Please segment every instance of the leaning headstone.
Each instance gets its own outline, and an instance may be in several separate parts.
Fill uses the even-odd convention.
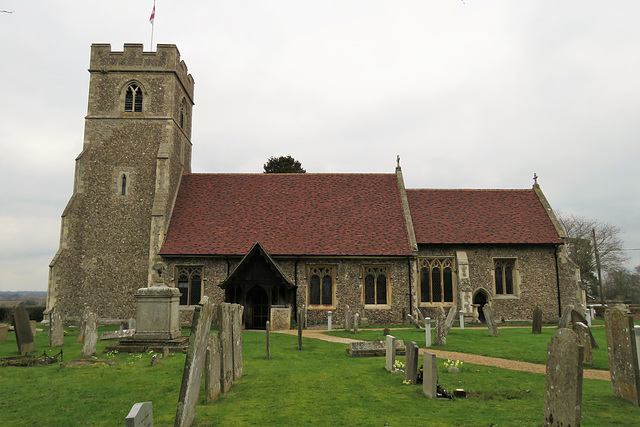
[[[572,308],[571,313],[571,323],[574,323],[581,322],[586,325],[588,324],[587,317],[580,311]],[[593,348],[599,349],[599,346],[596,341],[589,327],[588,332],[590,337],[592,349]],[[571,326],[567,327],[571,328]]]
[[[405,381],[410,381],[412,385],[417,385],[418,361],[419,353],[417,344],[412,341],[408,343],[406,348],[405,371]]]
[[[152,402],[143,402],[134,404],[130,411],[125,419],[125,427],[153,427],[153,419]]]
[[[390,335],[386,335],[386,359],[385,368],[390,372],[395,372],[395,360],[396,354],[395,341],[395,337]]]
[[[437,398],[437,374],[436,357],[434,353],[424,352],[423,357],[423,393],[430,398],[435,399]]]
[[[547,358],[545,388],[544,426],[579,426],[581,418],[583,367],[583,348],[579,344],[577,337],[569,328],[559,328],[547,345]]]
[[[425,328],[425,332],[426,348],[431,347],[432,343],[431,336],[431,320],[428,316],[424,318]]]
[[[0,342],[2,341],[6,341],[8,336],[9,326],[8,324],[4,323],[0,323]]]
[[[210,334],[208,340],[205,362],[205,384],[206,400],[210,402],[214,401],[220,394],[220,388],[221,384],[220,377],[221,370],[220,365],[221,356],[220,351],[220,342],[218,336],[214,334]]]
[[[417,329],[421,329],[422,327],[417,320],[411,314],[407,314],[407,316],[411,324]]]
[[[498,328],[493,317],[492,308],[488,305],[484,305],[482,308],[485,317],[485,321],[488,327],[490,335],[494,337],[498,337],[499,333]]]
[[[209,334],[213,316],[214,306],[205,295],[199,304],[195,306],[193,317],[193,321],[185,363],[174,425],[179,427],[192,425],[195,416],[195,412],[202,380]]]
[[[565,308],[565,309],[561,318],[558,325],[558,329],[563,328],[571,328],[570,324],[572,321],[572,312],[574,308],[574,307],[570,305]]]
[[[453,323],[455,319],[455,315],[457,314],[458,310],[457,311],[457,306],[453,305],[455,306],[450,307],[449,311],[445,320],[444,329],[445,327],[444,331],[445,335],[448,335],[452,327]]]
[[[29,315],[26,309],[22,306],[15,306],[13,313],[14,325],[17,344],[19,353],[22,355],[26,355],[30,352],[35,351],[35,346],[30,324],[29,319]]]
[[[533,312],[532,330],[532,334],[541,334],[542,322],[542,309],[538,306],[536,306]]]
[[[434,344],[439,346],[446,345],[446,341],[445,322],[445,317],[444,310],[441,306],[436,309],[436,320],[435,331]]]
[[[84,338],[82,349],[82,356],[83,358],[94,356],[96,352],[98,338],[97,323],[97,319],[95,313],[89,313],[86,319],[85,325],[85,329]]]
[[[593,365],[593,356],[591,338],[589,329],[583,322],[577,322],[573,323],[571,329],[575,333],[578,340],[579,345],[583,346],[583,364]]]
[[[49,316],[50,321],[49,325],[50,327],[49,331],[50,347],[56,347],[64,345],[64,332],[63,319],[60,313],[55,308],[50,311]]]
[[[640,377],[638,369],[638,359],[636,343],[633,334],[633,317],[629,314],[619,307],[614,307],[605,311],[605,323],[608,353],[609,362],[613,395],[621,397],[630,401],[636,405],[639,405],[640,401],[638,394],[640,389]]]
[[[232,314],[232,332],[233,354],[233,377],[235,381],[242,377],[243,373],[242,341],[242,320],[244,308],[241,304],[233,304],[231,308]]]
[[[221,392],[224,393],[228,392],[233,382],[233,360],[232,321],[230,308],[231,304],[227,303],[223,303],[218,306],[219,334],[221,353],[221,372],[220,376],[221,386]]]

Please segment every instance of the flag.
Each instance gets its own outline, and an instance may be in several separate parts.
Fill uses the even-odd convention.
[[[152,25],[154,24],[155,12],[155,2],[153,8],[153,9],[149,19],[149,21]]]

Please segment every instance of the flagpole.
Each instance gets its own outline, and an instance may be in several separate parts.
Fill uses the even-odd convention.
[[[152,26],[151,37],[150,47],[150,51],[153,51],[153,39],[154,31],[155,11],[155,0],[154,1],[154,3],[152,13],[149,19]]]

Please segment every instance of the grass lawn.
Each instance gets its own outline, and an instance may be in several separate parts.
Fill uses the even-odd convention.
[[[347,358],[344,345],[305,338],[303,351],[297,351],[297,337],[272,333],[271,360],[265,360],[264,332],[245,331],[243,335],[244,375],[229,391],[212,404],[200,399],[194,425],[294,425],[395,426],[418,425],[451,426],[455,425],[506,426],[541,425],[544,400],[544,376],[464,363],[459,374],[448,373],[438,359],[440,383],[447,389],[464,388],[469,393],[469,398],[450,401],[433,401],[421,394],[421,386],[404,385],[402,375],[388,373],[384,368],[384,358]],[[61,367],[57,365],[38,367],[0,367],[0,417],[2,425],[17,426],[124,425],[124,418],[134,403],[152,400],[155,426],[168,426],[173,424],[185,356],[177,353],[150,367],[151,355],[101,354],[97,358],[117,362],[116,366]],[[621,399],[612,397],[610,382],[585,379],[583,387],[583,426],[636,425],[640,409]],[[65,337],[65,363],[80,357],[80,345],[75,340],[75,331]],[[12,332],[8,341],[0,342],[0,356],[16,356],[18,351]],[[47,349],[47,331],[36,336],[36,347],[39,352]],[[468,334],[473,337],[476,331],[465,329],[449,337]],[[501,332],[501,337],[489,342],[494,346],[508,337]],[[99,342],[99,352],[106,346],[106,342]]]
[[[474,354],[542,364],[546,364],[546,358],[547,344],[557,329],[553,328],[542,328],[542,333],[538,335],[531,334],[531,327],[519,328],[505,328],[499,329],[500,337],[491,337],[486,327],[480,328],[467,328],[463,330],[456,328],[452,328],[447,336],[447,346],[431,346],[435,349]],[[600,348],[593,349],[594,365],[584,365],[588,369],[598,369],[609,370],[605,331],[605,327],[595,327],[591,329],[595,339]],[[413,341],[421,348],[425,348],[426,342],[425,331],[416,329],[398,329],[390,331],[392,335],[406,343]],[[326,332],[331,335],[370,341],[377,339],[385,340],[381,329],[363,329],[356,336],[352,332],[338,331]],[[432,327],[432,342],[435,333]]]

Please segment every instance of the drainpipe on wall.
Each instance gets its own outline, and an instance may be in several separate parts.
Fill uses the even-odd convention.
[[[412,278],[411,265],[410,263],[411,259],[409,256],[407,259],[408,270],[409,282],[409,308],[410,308],[409,312],[413,317],[412,304]]]
[[[557,289],[558,307],[558,311],[559,317],[562,317],[561,293],[560,286],[560,278],[558,262],[558,250],[559,246],[557,245],[556,244],[554,253],[555,257],[555,262]]]

